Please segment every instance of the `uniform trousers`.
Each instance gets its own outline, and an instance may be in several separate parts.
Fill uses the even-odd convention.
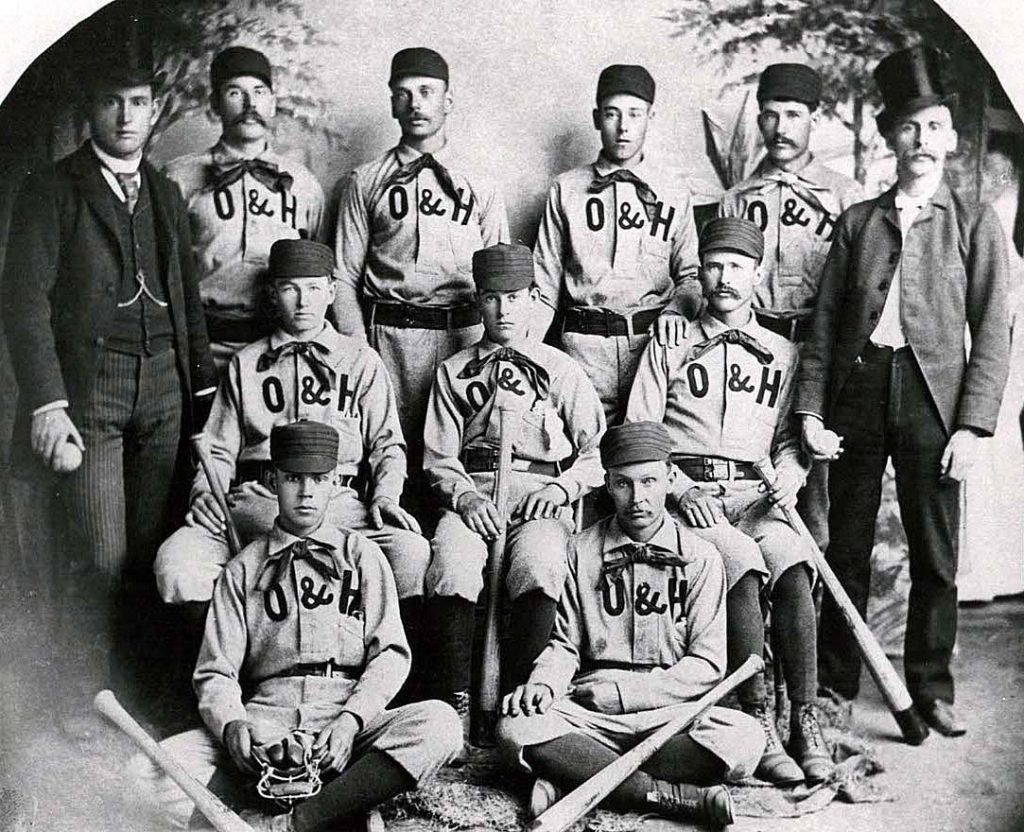
[[[511,765],[530,771],[530,767],[523,757],[523,750],[574,732],[596,740],[618,754],[624,754],[675,717],[693,708],[693,704],[682,704],[625,714],[606,714],[588,710],[566,696],[554,702],[545,713],[501,718],[497,729],[499,750]],[[685,733],[696,743],[711,752],[725,763],[727,780],[739,780],[752,775],[764,750],[765,738],[759,723],[741,711],[714,706]]]
[[[869,344],[852,368],[851,375],[834,403],[830,427],[844,437],[844,454],[830,464],[829,483],[830,500],[828,561],[862,616],[866,613],[870,582],[870,561],[886,463],[890,455],[895,469],[898,503],[909,546],[910,589],[904,659],[907,687],[917,703],[940,699],[952,702],[955,693],[950,665],[957,627],[957,583],[958,485],[940,480],[940,462],[948,437],[923,375],[910,347],[894,351]],[[819,683],[848,698],[856,697],[862,662],[853,637],[833,599],[824,595],[819,632]]]
[[[618,336],[606,336],[571,332],[561,332],[561,340],[564,351],[580,364],[591,381],[603,406],[608,426],[615,426],[622,422],[635,375],[642,355],[651,337],[647,333]]]
[[[214,582],[231,556],[225,534],[211,532],[201,525],[180,527],[160,547],[154,567],[160,597],[168,604],[211,600]],[[426,539],[417,533],[385,524],[380,530],[371,528],[368,508],[352,488],[344,488],[330,500],[325,522],[359,532],[379,545],[392,568],[400,600],[423,595],[425,574],[430,557],[430,547]],[[232,517],[243,545],[270,532],[278,512],[277,500],[254,492],[251,484],[243,483],[227,495]]]
[[[418,785],[426,781],[461,750],[462,734],[459,719],[449,706],[436,700],[416,703],[381,712],[364,726],[355,737],[349,765],[371,751],[379,751],[395,761]],[[168,737],[160,745],[195,778],[236,808],[269,806],[257,796],[254,779],[239,771],[221,743],[204,727]],[[176,783],[145,755],[137,754],[129,763],[130,775],[175,828],[187,828],[196,805]],[[272,743],[284,734],[257,723],[255,727],[255,739],[260,743]],[[304,723],[301,728],[315,734],[324,728],[333,717],[324,717]]]

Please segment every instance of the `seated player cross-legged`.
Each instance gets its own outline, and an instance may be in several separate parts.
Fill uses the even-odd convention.
[[[573,527],[570,503],[601,484],[597,444],[605,426],[601,404],[585,373],[564,353],[528,338],[527,331],[540,300],[534,284],[531,251],[522,245],[499,244],[474,253],[473,272],[485,333],[481,341],[445,360],[439,368],[429,403],[425,432],[425,468],[443,509],[433,541],[433,556],[426,576],[426,641],[437,650],[428,662],[433,672],[428,692],[468,713],[471,651],[475,605],[483,587],[482,575],[488,545],[507,524],[506,548],[508,569],[504,583],[512,600],[507,675],[515,682],[523,681],[550,634],[556,601],[564,580],[566,543]],[[499,409],[515,410],[508,512],[501,516],[492,500],[499,441]]]
[[[572,538],[568,556],[568,573],[550,641],[537,660],[527,682],[505,697],[498,729],[500,747],[513,762],[537,775],[530,811],[538,815],[558,798],[559,790],[575,788],[678,714],[678,705],[697,699],[721,680],[726,663],[725,571],[717,550],[666,514],[665,498],[678,473],[668,460],[672,442],[664,425],[647,422],[609,428],[600,447],[606,485],[616,513]],[[675,736],[607,797],[611,806],[724,825],[732,822],[731,797],[721,781],[745,777],[755,769],[764,747],[764,736],[756,720],[735,710],[714,707],[688,730]]]
[[[792,708],[788,756],[783,748],[766,694],[763,672],[736,690],[742,708],[761,721],[768,745],[756,775],[778,785],[825,781],[834,769],[816,717],[816,630],[811,588],[815,574],[810,553],[797,532],[789,526],[780,506],[793,505],[808,470],[789,414],[799,351],[794,343],[760,326],[750,310],[765,242],[757,225],[743,218],[722,218],[709,221],[700,234],[701,281],[708,307],[678,347],[651,342],[641,360],[627,408],[627,421],[655,420],[665,424],[673,440],[673,459],[679,470],[668,501],[673,514],[699,536],[714,544],[723,554],[728,582],[727,604],[729,671],[735,669],[751,654],[762,655],[765,635],[760,598],[762,588],[772,603],[772,625]],[[767,493],[751,463],[770,457],[778,473]]]
[[[260,535],[226,566],[216,584],[193,680],[204,727],[173,736],[162,744],[195,778],[238,807],[258,805],[247,820],[257,832],[296,832],[361,828],[366,813],[381,802],[426,780],[453,756],[462,742],[456,713],[442,702],[422,702],[384,710],[409,673],[410,654],[399,617],[395,582],[379,547],[367,538],[327,523],[337,469],[339,434],[333,427],[307,420],[272,429],[270,443],[279,514],[268,533]],[[194,803],[146,757],[133,760],[132,768],[180,829],[187,825]],[[283,813],[261,796],[281,794],[275,786],[289,780],[289,790],[306,796]]]
[[[398,589],[403,621],[409,633],[417,631],[429,547],[414,518],[397,505],[405,477],[405,446],[390,380],[378,356],[365,344],[338,333],[324,316],[334,297],[334,257],[331,248],[311,240],[275,241],[269,256],[269,289],[277,309],[278,329],[271,335],[247,346],[233,356],[217,393],[205,430],[217,476],[227,493],[232,517],[243,544],[271,530],[277,507],[272,485],[269,438],[273,427],[304,418],[334,426],[339,431],[339,481],[327,514],[327,524],[359,531],[380,545],[392,568]],[[191,507],[184,525],[161,546],[154,569],[160,594],[168,603],[209,602],[215,580],[230,557],[223,516],[201,469],[193,482]],[[364,503],[351,485],[363,461],[369,470],[368,503]]]

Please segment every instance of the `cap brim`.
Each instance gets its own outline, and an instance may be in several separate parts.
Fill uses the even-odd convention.
[[[287,473],[302,474],[326,474],[334,471],[337,466],[336,462],[324,467],[328,464],[319,458],[312,457],[306,458],[291,459],[285,462],[273,462],[275,467]]]

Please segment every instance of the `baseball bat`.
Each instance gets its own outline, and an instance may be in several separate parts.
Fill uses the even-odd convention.
[[[917,712],[907,688],[851,600],[838,578],[829,565],[810,532],[793,507],[781,507],[789,525],[796,531],[812,553],[815,565],[823,583],[835,602],[854,637],[863,660],[895,719],[906,742],[912,745],[919,745],[927,738],[930,729]],[[767,486],[776,479],[776,472],[771,460],[767,457],[754,464],[754,468]]]
[[[487,565],[488,599],[481,667],[475,708],[471,713],[471,740],[474,745],[488,747],[495,745],[495,732],[500,702],[500,653],[499,630],[507,525],[507,508],[512,459],[512,448],[518,414],[510,408],[500,407],[499,412],[499,453],[493,488],[493,501],[502,520],[502,527],[497,537],[489,543]]]
[[[634,747],[569,793],[536,818],[528,828],[528,832],[563,832],[592,810],[609,794],[673,737],[691,726],[719,701],[737,686],[761,671],[764,665],[760,656],[750,655],[738,668],[660,728]]]
[[[225,519],[226,535],[230,553],[232,557],[238,554],[242,548],[240,539],[232,518],[223,489],[216,474],[216,470],[209,452],[205,443],[205,436],[202,432],[191,436],[191,443],[194,451],[202,467],[214,497]]]
[[[198,809],[218,832],[255,832],[252,828],[201,783],[194,778],[143,729],[137,722],[121,705],[112,691],[103,689],[94,698],[94,707],[120,729],[188,795]]]

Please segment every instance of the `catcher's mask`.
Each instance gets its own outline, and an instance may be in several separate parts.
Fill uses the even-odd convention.
[[[286,809],[300,801],[316,795],[321,789],[320,762],[323,750],[314,755],[313,751],[314,735],[306,731],[296,730],[275,742],[254,747],[252,753],[262,772],[256,786],[258,793],[264,798],[275,802]]]

